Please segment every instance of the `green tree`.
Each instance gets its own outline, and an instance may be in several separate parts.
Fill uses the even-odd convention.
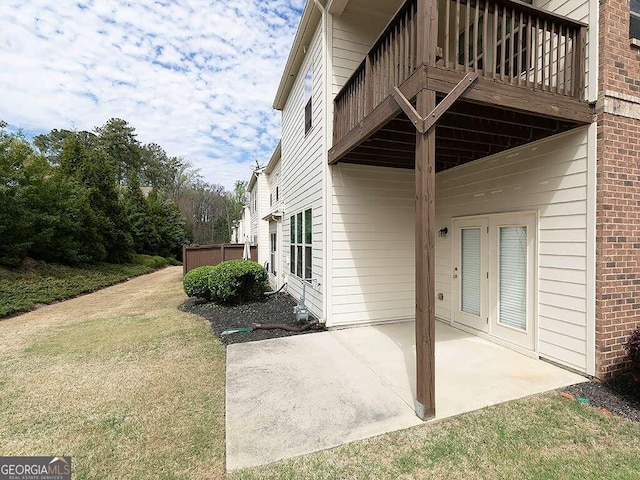
[[[131,126],[124,120],[117,118],[111,118],[101,127],[96,128],[96,133],[99,139],[99,145],[114,172],[116,182],[120,185],[124,184],[128,177],[130,172],[138,174],[141,167],[141,147],[136,137],[135,128]]]
[[[129,224],[134,247],[136,253],[156,254],[161,240],[152,219],[143,193],[137,175],[130,174],[126,189],[123,195],[122,201],[125,215]]]
[[[38,214],[30,206],[33,196],[42,180],[41,163],[36,161],[33,150],[21,134],[7,134],[4,130],[6,123],[0,121],[0,259],[0,263],[12,265],[17,265],[22,257],[26,256],[28,250],[32,243],[31,237],[33,233],[34,215]]]
[[[182,245],[187,241],[185,226],[180,212],[174,201],[170,199],[162,199],[157,190],[153,188],[147,198],[147,210],[149,214],[149,219],[157,236],[158,242],[154,254],[164,256],[169,256],[181,258],[182,252]]]

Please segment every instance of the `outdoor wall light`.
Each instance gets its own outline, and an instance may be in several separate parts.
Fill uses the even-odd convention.
[[[444,227],[440,229],[438,233],[439,237],[446,237],[448,233],[448,228],[446,227]]]

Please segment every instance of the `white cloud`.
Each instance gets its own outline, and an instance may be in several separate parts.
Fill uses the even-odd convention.
[[[303,0],[151,0],[137,1],[77,0],[5,0],[0,3],[0,49],[3,58],[0,73],[0,118],[29,132],[47,132],[53,128],[74,128],[88,131],[112,117],[123,118],[136,128],[140,142],[158,142],[170,155],[183,156],[199,168],[207,181],[231,187],[236,179],[248,179],[255,159],[265,164],[277,142],[280,129],[280,116],[271,106],[303,5]]]

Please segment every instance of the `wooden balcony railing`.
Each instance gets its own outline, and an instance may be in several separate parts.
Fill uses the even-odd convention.
[[[393,87],[402,84],[417,68],[417,31],[416,12],[417,0],[408,0],[398,11],[374,43],[371,50],[334,99],[334,142],[342,138],[389,95]]]
[[[578,100],[584,100],[587,25],[515,0],[439,0],[438,8],[444,11],[443,22],[439,25],[438,66],[463,72],[473,71],[482,77],[538,91],[548,92]],[[365,58],[334,99],[334,144],[355,127],[363,118],[388,97],[393,87],[402,84],[419,66],[417,60],[418,42],[428,42],[428,32],[418,32],[417,17],[417,0],[407,0],[382,32]]]

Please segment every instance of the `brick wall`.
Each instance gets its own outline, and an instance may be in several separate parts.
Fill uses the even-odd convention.
[[[629,36],[629,0],[605,0],[600,3],[600,27],[598,127],[596,278],[596,376],[606,379],[625,371],[628,365],[623,346],[632,330],[640,324],[640,48],[632,45]]]

